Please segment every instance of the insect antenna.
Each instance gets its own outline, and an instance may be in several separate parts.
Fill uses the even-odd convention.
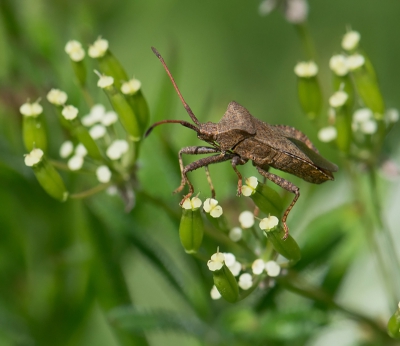
[[[165,62],[160,53],[153,47],[151,47],[152,50],[161,62],[169,77],[181,101],[184,107],[194,123],[199,126],[201,124],[200,123],[192,111],[190,107],[186,102],[183,97],[174,79]]]
[[[186,121],[182,120],[164,120],[157,122],[150,126],[148,130],[146,132],[144,136],[145,137],[147,137],[156,126],[167,123],[178,123],[195,131],[198,133],[200,132],[199,128],[192,124]]]

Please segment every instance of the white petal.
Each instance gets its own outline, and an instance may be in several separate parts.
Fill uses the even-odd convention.
[[[80,156],[74,155],[69,159],[67,164],[69,168],[69,169],[73,171],[78,170],[83,166],[84,158]]]
[[[263,260],[261,259],[256,259],[252,264],[252,268],[253,274],[258,275],[259,275],[263,272],[265,268],[265,264]]]
[[[251,228],[254,224],[254,215],[252,212],[248,211],[243,211],[239,216],[239,223],[240,223],[242,228]]]
[[[105,165],[104,165],[97,167],[96,173],[97,179],[102,183],[107,183],[110,181],[112,174],[112,173],[109,168]]]
[[[232,241],[236,242],[240,240],[242,237],[242,233],[243,233],[241,228],[239,227],[235,227],[231,229],[229,233],[229,237]]]
[[[265,269],[268,275],[272,277],[275,277],[279,275],[281,270],[281,268],[277,262],[273,261],[269,261],[265,263]]]
[[[34,149],[29,153],[30,154],[25,155],[24,162],[26,166],[31,167],[34,165],[35,165],[40,162],[44,154],[42,150],[38,148]]]

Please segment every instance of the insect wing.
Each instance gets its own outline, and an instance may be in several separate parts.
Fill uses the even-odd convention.
[[[304,154],[308,156],[311,161],[318,167],[325,170],[332,172],[334,172],[338,171],[338,166],[334,164],[327,160],[317,153],[308,147],[307,146],[306,144],[299,140],[294,138],[288,137],[286,138],[289,140],[299,148]]]

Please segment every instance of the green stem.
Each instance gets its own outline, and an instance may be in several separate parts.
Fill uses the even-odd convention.
[[[106,189],[110,186],[115,182],[111,182],[106,184],[102,184],[95,186],[95,187],[88,190],[82,192],[69,195],[69,198],[76,199],[81,199],[89,197]]]
[[[306,22],[294,25],[300,38],[302,45],[304,51],[307,58],[308,59],[316,61],[316,53],[312,38],[311,37],[309,33],[308,27]]]

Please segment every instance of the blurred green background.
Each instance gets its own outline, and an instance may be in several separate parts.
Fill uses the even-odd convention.
[[[200,144],[193,132],[173,124],[158,128],[144,141],[140,158],[139,185],[136,209],[125,215],[123,201],[103,193],[84,201],[56,202],[45,194],[29,168],[24,166],[19,106],[28,99],[44,98],[49,88],[56,87],[67,91],[73,104],[88,112],[72,76],[69,58],[63,51],[67,40],[78,39],[86,47],[99,36],[109,39],[111,49],[130,75],[142,80],[142,89],[150,106],[151,122],[166,119],[189,119],[160,64],[149,47],[155,46],[166,60],[185,98],[200,121],[219,121],[231,99],[241,103],[255,116],[271,124],[286,124],[302,130],[314,141],[325,157],[339,164],[340,158],[329,146],[318,142],[316,128],[302,115],[296,95],[296,80],[293,70],[296,63],[306,58],[295,28],[284,19],[281,10],[264,17],[258,14],[259,1],[218,0],[194,1],[171,0],[123,1],[2,0],[0,6],[0,345],[142,345],[145,339],[152,345],[175,345],[230,344],[246,345],[252,342],[229,339],[233,334],[214,324],[212,316],[228,319],[228,311],[238,312],[225,302],[210,302],[211,275],[181,249],[177,235],[180,196],[170,195],[180,182],[177,154],[180,147]],[[315,44],[325,101],[331,94],[329,58],[340,51],[340,39],[349,27],[362,33],[362,48],[367,51],[376,69],[387,107],[399,107],[400,47],[398,40],[400,1],[352,0],[323,1],[311,0],[308,27]],[[372,318],[388,318],[390,313],[371,258],[365,254],[367,246],[361,236],[352,246],[361,254],[351,261],[360,271],[347,277],[339,296],[342,302]],[[305,338],[275,340],[261,345],[328,345],[333,344],[354,345],[361,331],[348,320],[333,317],[328,324],[320,310],[312,310],[310,302],[301,300],[304,310],[293,312],[287,320],[299,321],[307,317],[312,325],[307,328],[295,322],[286,324],[287,334],[304,332]],[[318,187],[310,186],[296,178],[290,179],[301,188],[302,197],[288,220],[291,230],[301,245],[307,222],[329,210],[340,208],[350,199],[346,178],[339,172],[337,181]],[[165,325],[141,317],[126,321],[127,325],[110,327],[108,311],[119,306],[127,306],[132,301],[139,312],[162,308],[198,325],[207,321],[216,329],[203,335],[204,326],[179,333]],[[228,162],[210,169],[219,200],[235,204],[236,178]],[[386,201],[388,222],[394,226],[398,218],[394,202],[399,183],[382,181],[381,197]],[[52,157],[58,157],[58,147],[65,139],[50,111],[46,119]],[[257,315],[255,304],[243,302],[243,317],[238,318],[236,328],[245,330],[254,320],[244,313]],[[72,174],[64,175],[69,190],[78,191],[93,186],[94,182],[82,181]],[[386,140],[394,158],[398,162],[398,128],[394,128]],[[208,190],[204,171],[191,173],[197,189],[207,196]],[[96,86],[92,74],[93,94],[97,101],[107,102]],[[282,304],[296,306],[297,302],[293,294],[288,294]],[[254,169],[249,164],[241,169],[245,176],[255,175]],[[240,207],[232,206],[231,215],[251,205],[241,201]],[[213,335],[226,332],[221,340]]]

